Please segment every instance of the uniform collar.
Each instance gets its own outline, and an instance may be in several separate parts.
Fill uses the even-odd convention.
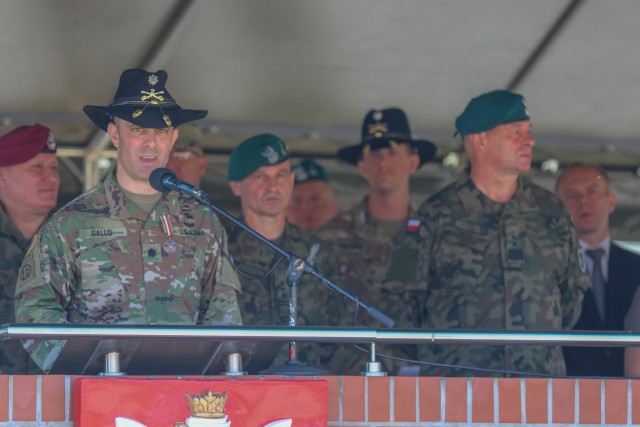
[[[595,249],[601,249],[604,251],[604,255],[607,259],[609,254],[611,245],[611,239],[609,234],[607,237],[599,243],[595,245],[590,245],[586,242],[579,238],[579,244],[583,251]]]
[[[352,208],[352,215],[353,227],[351,231],[356,235],[368,240],[381,240],[388,241],[388,232],[381,231],[384,236],[377,235],[381,233],[376,233],[376,226],[384,223],[384,221],[375,219],[372,217],[368,207],[368,196],[365,196],[359,203]],[[408,220],[416,218],[416,209],[410,202],[408,216],[404,221],[406,226]],[[384,228],[384,224],[380,226]],[[400,236],[403,233],[399,233]]]
[[[145,222],[149,218],[165,212],[176,214],[180,213],[177,208],[181,203],[174,192],[168,192],[163,195],[149,216],[140,208],[129,201],[122,190],[116,179],[116,169],[114,168],[104,177],[103,184],[111,218],[116,219],[120,219],[135,218]],[[171,207],[176,207],[176,209],[171,209]]]
[[[465,210],[472,211],[484,211],[487,203],[498,204],[498,202],[492,201],[477,188],[472,180],[468,171],[464,171],[459,176],[456,182],[455,186]],[[530,181],[521,175],[518,178],[518,185],[516,191],[510,200],[503,204],[506,211],[512,206],[517,206],[517,210],[521,212],[536,211],[541,209],[533,193]]]

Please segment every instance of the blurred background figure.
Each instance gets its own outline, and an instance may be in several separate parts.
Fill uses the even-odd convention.
[[[305,159],[294,165],[293,170],[295,177],[295,183],[290,202],[286,212],[287,219],[294,224],[313,233],[338,214],[339,207],[330,184],[330,178],[323,167],[311,159]]]
[[[609,230],[609,218],[616,206],[616,196],[612,193],[608,174],[600,166],[584,163],[575,163],[568,166],[557,179],[556,192],[569,212],[591,277],[591,284],[585,295],[580,316],[573,329],[593,331],[620,331],[624,329],[624,318],[628,311],[631,301],[640,281],[640,256],[624,249],[611,241]],[[589,376],[620,377],[624,375],[624,349],[620,347],[563,347],[568,375]]]
[[[188,182],[196,187],[200,188],[202,179],[206,172],[208,164],[202,146],[202,134],[199,128],[194,125],[184,125],[179,127],[179,136],[172,150],[167,167],[175,172],[178,179]]]
[[[56,142],[52,133],[47,127],[38,124],[31,126],[21,126],[0,137],[0,324],[15,322],[14,309],[14,301],[15,287],[21,263],[33,237],[44,222],[52,209],[56,206],[59,187],[58,162],[56,155]],[[0,374],[19,374],[36,373],[36,367],[18,340],[0,341]]]
[[[610,180],[604,169],[597,165],[584,163],[573,163],[568,166],[559,177],[556,184],[556,191],[569,213],[592,279],[592,283],[585,295],[580,317],[573,329],[595,331],[620,331],[624,329],[624,319],[629,310],[631,301],[640,281],[640,256],[624,249],[611,241],[609,226],[609,218],[616,206],[616,198],[610,187]],[[624,375],[624,347],[563,347],[568,376],[616,376],[620,377]]]

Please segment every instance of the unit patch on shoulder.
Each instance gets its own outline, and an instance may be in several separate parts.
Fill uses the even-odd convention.
[[[27,289],[30,282],[32,282],[36,275],[35,264],[36,266],[35,258],[33,252],[27,254],[23,260],[22,264],[18,273],[18,278],[16,286],[16,294],[23,292]]]

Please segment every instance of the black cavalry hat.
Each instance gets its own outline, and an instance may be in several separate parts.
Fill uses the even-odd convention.
[[[86,115],[102,130],[107,131],[108,123],[117,117],[145,128],[153,128],[176,127],[184,123],[200,119],[207,115],[208,110],[194,110],[182,109],[176,102],[165,87],[168,75],[163,69],[152,73],[142,69],[127,69],[121,74],[119,84],[112,104],[108,106],[101,106],[87,105],[83,109]]]
[[[435,156],[436,146],[431,141],[413,139],[406,114],[400,108],[388,108],[381,110],[371,110],[366,115],[362,126],[361,139],[360,144],[341,149],[337,152],[337,156],[349,163],[356,165],[361,158],[363,153],[381,148],[390,147],[400,143],[405,143],[410,144],[420,158],[420,167]]]

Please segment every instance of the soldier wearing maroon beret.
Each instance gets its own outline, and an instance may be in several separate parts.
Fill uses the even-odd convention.
[[[33,237],[57,203],[59,184],[56,153],[56,142],[52,133],[47,127],[38,124],[30,126],[20,126],[0,137],[0,323],[14,323],[14,301],[15,285],[21,263]],[[18,340],[0,341],[0,374],[19,374],[34,373],[36,368]]]

